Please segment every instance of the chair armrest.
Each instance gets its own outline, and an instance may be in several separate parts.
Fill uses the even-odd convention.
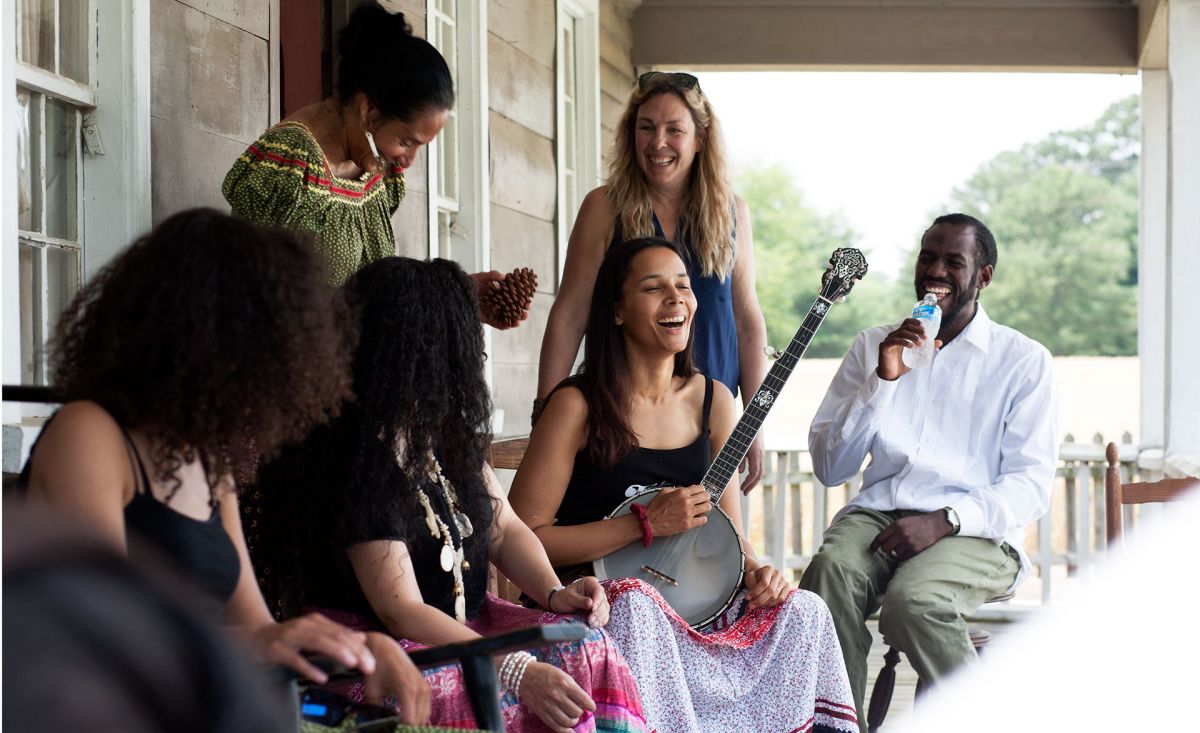
[[[457,643],[413,651],[409,655],[411,660],[419,667],[437,666],[448,661],[465,657],[486,656],[497,656],[514,651],[560,643],[581,640],[589,631],[585,625],[576,623],[537,626],[513,631],[468,642]]]
[[[51,387],[32,385],[2,385],[2,398],[4,402],[44,403],[51,404],[60,402],[61,400]]]

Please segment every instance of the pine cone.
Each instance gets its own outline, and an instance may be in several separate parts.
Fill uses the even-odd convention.
[[[537,275],[530,268],[519,268],[508,274],[496,287],[486,291],[481,298],[481,307],[493,322],[511,325],[515,325],[530,307],[537,284]]]

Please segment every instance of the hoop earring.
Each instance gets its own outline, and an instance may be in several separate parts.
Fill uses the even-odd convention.
[[[372,133],[364,127],[363,132],[375,161],[376,170],[381,171],[386,170],[386,163],[379,151],[376,144]]]

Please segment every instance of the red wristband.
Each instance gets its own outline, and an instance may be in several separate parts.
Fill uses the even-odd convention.
[[[642,532],[642,543],[644,547],[650,547],[652,543],[654,535],[648,517],[647,508],[641,504],[636,502],[631,505],[631,512],[637,516]]]

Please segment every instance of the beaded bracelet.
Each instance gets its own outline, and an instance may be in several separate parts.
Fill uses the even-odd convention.
[[[514,679],[510,689],[520,698],[520,688],[526,669],[535,659],[531,654],[526,653],[514,674]]]
[[[523,650],[506,655],[500,669],[499,680],[502,687],[513,692],[518,695],[519,686],[525,669],[534,659],[533,655]]]

